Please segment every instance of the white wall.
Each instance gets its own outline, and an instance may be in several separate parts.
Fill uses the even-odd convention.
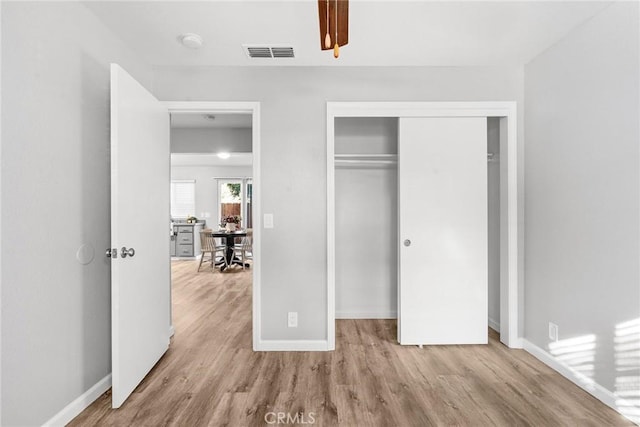
[[[375,118],[360,117],[356,118],[337,118],[335,125],[335,143],[334,150],[336,154],[350,154],[355,153],[378,154],[397,154],[398,146],[397,142],[398,138],[398,119],[377,117]]]
[[[206,153],[229,152],[243,152],[248,153],[252,151],[252,130],[249,128],[171,128],[171,153]]]
[[[630,321],[640,322],[640,259],[639,236],[640,200],[639,15],[638,2],[615,2],[601,13],[570,33],[567,37],[536,58],[525,67],[526,193],[526,339],[541,348],[555,353],[548,338],[548,321],[559,325],[560,344],[565,345],[564,361],[612,392],[621,392],[621,381],[629,380],[633,386],[640,389],[640,358],[632,352],[640,346],[640,323],[624,337],[623,324]],[[582,349],[569,345],[574,338],[582,338],[588,345]],[[621,339],[627,339],[631,349],[625,353]],[[625,358],[633,364],[625,371],[622,365]]]
[[[336,261],[336,294],[335,309],[337,318],[395,318],[397,314],[397,209],[397,168],[368,168],[356,167],[344,168],[336,167],[335,175]],[[397,153],[397,118],[342,118],[335,121],[335,149],[336,153],[363,154]]]
[[[240,178],[252,176],[252,166],[237,166],[233,167],[217,166],[171,166],[171,180],[195,180],[195,198],[196,210],[194,215],[200,219],[206,220],[207,226],[215,229],[220,222],[219,213],[217,204],[218,198],[218,189],[217,180],[213,177],[219,177]],[[203,213],[207,213],[211,216],[207,217]]]
[[[2,425],[41,425],[110,372],[110,266],[103,254],[110,242],[109,147],[109,61],[118,62],[148,87],[151,80],[150,70],[80,3],[2,2],[2,164],[1,169],[2,225]],[[95,248],[95,259],[87,265],[79,264],[75,253],[83,243]]]
[[[161,100],[249,100],[261,102],[262,192],[261,197],[263,212],[274,214],[275,229],[264,229],[262,239],[262,340],[306,339],[323,340],[327,339],[326,262],[326,101],[463,101],[522,100],[523,76],[521,68],[389,67],[216,67],[208,69],[155,69],[154,92]],[[299,328],[287,328],[287,311],[297,311],[299,315]],[[287,256],[286,264],[282,262],[284,252]]]

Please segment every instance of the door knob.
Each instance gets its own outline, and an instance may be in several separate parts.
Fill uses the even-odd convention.
[[[128,256],[132,257],[135,255],[135,251],[134,248],[131,248],[127,249],[126,247],[122,247],[121,250],[121,256],[122,258],[126,258]]]
[[[107,248],[105,253],[106,257],[111,258],[117,258],[118,252],[117,254],[117,249],[113,248],[114,249],[108,248]]]
[[[405,247],[409,247],[411,245],[411,241],[409,239],[405,239],[404,242],[403,241]]]

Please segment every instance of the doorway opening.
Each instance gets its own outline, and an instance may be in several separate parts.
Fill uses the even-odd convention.
[[[250,347],[255,348],[256,338],[259,334],[255,320],[258,306],[260,261],[259,256],[260,231],[254,227],[254,218],[259,218],[259,147],[259,104],[253,103],[167,102],[167,106],[171,117],[171,221],[170,228],[172,284],[172,316],[171,335],[184,332],[191,323],[185,317],[203,307],[183,307],[180,300],[185,291],[185,284],[197,283],[201,292],[212,290],[228,291],[231,285],[235,291],[242,289],[252,297],[251,312],[237,314],[244,318],[254,318]]]

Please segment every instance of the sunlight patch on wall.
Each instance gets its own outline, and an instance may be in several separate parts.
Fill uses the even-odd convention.
[[[614,345],[616,374],[615,387],[616,405],[621,413],[635,423],[640,425],[640,318],[618,324],[615,328]]]
[[[576,374],[584,386],[593,386],[594,364],[596,345],[596,336],[593,334],[589,334],[572,338],[557,341],[549,344],[549,352],[559,361],[570,367]]]

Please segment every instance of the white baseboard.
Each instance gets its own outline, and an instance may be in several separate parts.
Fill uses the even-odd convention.
[[[500,323],[491,318],[488,318],[488,326],[495,331],[499,333],[500,331]]]
[[[384,312],[386,311],[366,312],[356,312],[340,311],[336,311],[335,318],[338,319],[396,319],[397,315],[396,311],[392,311]]]
[[[605,404],[618,412],[636,424],[640,424],[640,408],[625,400],[618,397],[612,392],[564,363],[558,360],[552,355],[546,351],[527,340],[523,338],[523,349],[529,353],[593,396]]]
[[[169,329],[169,336],[170,338],[174,336],[175,332],[174,326],[172,324]]]
[[[111,374],[109,374],[102,379],[68,405],[46,422],[42,426],[53,427],[64,426],[72,420],[112,386],[112,378]]]
[[[255,351],[328,351],[328,340],[260,340],[254,350]]]

